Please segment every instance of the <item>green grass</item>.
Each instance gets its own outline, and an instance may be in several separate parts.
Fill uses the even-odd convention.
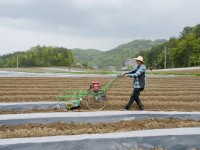
[[[114,74],[118,74],[120,73],[109,71],[89,71],[85,72],[65,72],[63,73],[72,74],[98,74],[103,75]],[[61,73],[61,72],[60,71],[60,73]]]
[[[177,75],[184,76],[182,75],[187,76],[200,76],[200,74],[199,73],[195,74],[189,73],[180,73],[182,72],[178,73],[166,72],[150,72],[146,73],[149,74],[162,75],[175,75],[179,76]]]

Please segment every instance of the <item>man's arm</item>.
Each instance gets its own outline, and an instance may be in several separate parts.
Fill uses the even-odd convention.
[[[131,71],[123,74],[124,75],[128,74],[132,74],[136,72],[137,69],[135,69]]]
[[[138,68],[136,72],[132,74],[128,74],[128,77],[137,77],[141,75],[141,74],[145,72],[146,68],[143,66],[142,66]]]

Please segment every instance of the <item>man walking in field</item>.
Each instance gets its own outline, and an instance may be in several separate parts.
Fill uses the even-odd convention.
[[[134,78],[134,90],[127,105],[126,105],[124,109],[128,110],[131,106],[134,101],[136,101],[136,102],[139,107],[139,108],[141,111],[144,110],[143,104],[142,103],[139,97],[141,91],[143,91],[145,87],[146,81],[146,67],[144,63],[143,58],[142,56],[138,56],[137,58],[133,58],[135,59],[138,66],[136,69],[124,74],[124,77],[127,77]]]

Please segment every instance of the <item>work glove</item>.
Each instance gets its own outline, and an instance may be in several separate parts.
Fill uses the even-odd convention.
[[[127,74],[129,74],[129,72],[127,72],[123,74],[123,76]]]
[[[122,78],[124,76],[120,74],[116,76],[119,78]]]

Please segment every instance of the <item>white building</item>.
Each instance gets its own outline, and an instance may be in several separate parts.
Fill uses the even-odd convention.
[[[109,70],[113,70],[112,71],[116,70],[114,66],[109,66]]]
[[[133,69],[137,67],[136,61],[133,59],[129,59],[125,61],[125,66],[126,66],[131,69]]]
[[[81,63],[77,63],[76,66],[78,67],[82,67],[82,64]]]
[[[93,65],[92,68],[95,69],[99,69],[99,66],[97,65]]]

